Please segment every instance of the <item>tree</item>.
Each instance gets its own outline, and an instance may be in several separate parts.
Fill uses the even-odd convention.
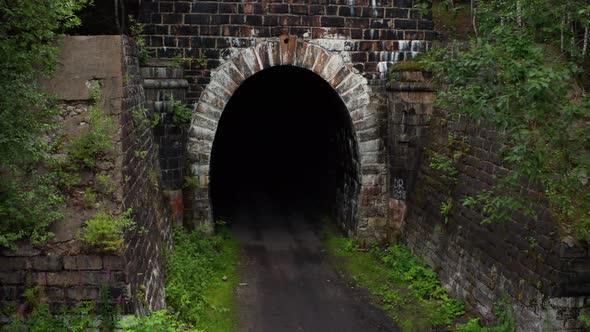
[[[466,49],[451,47],[437,50],[424,60],[428,68],[434,71],[447,88],[439,94],[439,106],[467,115],[473,119],[492,125],[507,136],[507,145],[502,160],[515,171],[490,190],[465,200],[466,205],[479,206],[487,217],[484,221],[498,220],[497,215],[511,216],[504,211],[517,208],[532,212],[531,206],[539,202],[528,202],[519,192],[524,183],[531,183],[542,190],[555,219],[561,224],[564,231],[586,241],[590,241],[590,190],[588,183],[590,168],[590,98],[576,86],[575,78],[581,73],[578,65],[584,58],[587,45],[588,5],[577,1],[533,0],[494,0],[477,2],[477,35]],[[569,40],[567,47],[563,40]]]
[[[50,107],[49,98],[38,90],[36,79],[51,72],[55,66],[58,49],[54,41],[57,34],[80,23],[75,13],[88,3],[88,0],[0,0],[0,178],[0,246],[13,246],[16,239],[31,238],[36,244],[47,240],[46,226],[57,218],[56,207],[60,200],[56,191],[49,185],[45,184],[34,174],[35,164],[42,161],[46,156],[48,146],[41,140],[41,135],[52,126],[52,119],[56,112]]]

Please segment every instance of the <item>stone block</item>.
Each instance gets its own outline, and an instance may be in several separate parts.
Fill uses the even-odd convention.
[[[99,300],[99,287],[70,287],[65,290],[65,295],[68,300],[78,301],[89,300]]]
[[[23,270],[28,269],[32,266],[28,263],[28,259],[24,257],[0,257],[0,271]]]
[[[58,271],[63,268],[62,257],[60,256],[36,256],[31,258],[31,265],[33,270],[42,271]]]
[[[9,272],[0,272],[0,285],[15,285],[24,284],[25,282],[25,275],[23,271],[13,271]]]
[[[100,256],[66,256],[63,258],[64,264],[64,269],[69,270],[98,270],[102,269],[102,260]]]

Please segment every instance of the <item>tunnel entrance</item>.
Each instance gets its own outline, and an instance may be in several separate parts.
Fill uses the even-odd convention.
[[[286,216],[296,214],[318,220],[324,215],[343,223],[354,223],[359,186],[358,151],[351,120],[347,109],[339,96],[327,82],[310,70],[292,66],[277,66],[260,72],[247,79],[235,92],[227,104],[219,122],[212,147],[210,167],[210,193],[213,218],[233,224],[264,217]]]

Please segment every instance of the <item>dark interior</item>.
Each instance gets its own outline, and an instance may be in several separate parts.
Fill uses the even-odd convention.
[[[129,17],[133,17],[136,21],[140,12],[141,0],[94,0],[93,2],[82,9],[78,15],[81,21],[81,25],[66,31],[70,35],[106,35],[129,34],[129,28],[130,24]]]
[[[219,123],[212,150],[210,192],[214,218],[231,223],[263,216],[285,216],[293,213],[317,216],[327,215],[336,217],[347,204],[343,204],[342,200],[356,195],[355,185],[345,185],[357,182],[355,164],[358,158],[350,117],[344,104],[338,95],[327,82],[309,70],[288,66],[280,66],[264,70],[247,79],[237,90],[227,104]]]

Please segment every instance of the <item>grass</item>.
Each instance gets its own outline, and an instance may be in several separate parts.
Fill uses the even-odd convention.
[[[359,286],[368,290],[371,295],[375,298],[375,302],[389,314],[404,331],[419,331],[443,327],[452,327],[455,319],[464,314],[463,304],[447,295],[446,291],[440,284],[435,272],[427,268],[425,264],[412,255],[407,248],[399,245],[390,246],[385,249],[374,247],[366,251],[360,251],[352,240],[339,235],[333,226],[325,228],[324,237],[324,242],[329,254],[337,260],[338,264],[351,279]]]
[[[177,320],[207,332],[231,331],[235,328],[237,321],[233,291],[238,282],[236,267],[239,245],[231,236],[228,231],[222,228],[217,235],[209,236],[200,231],[195,231],[187,233],[179,229],[175,230],[175,249],[168,259],[168,277],[166,289],[168,308],[172,309]]]
[[[193,331],[200,332],[224,332],[236,330],[237,322],[237,315],[234,290],[238,283],[237,264],[239,246],[227,229],[220,227],[216,235],[208,235],[199,230],[188,232],[182,229],[174,229],[175,248],[167,257],[167,273],[166,296],[168,308],[143,317],[121,317],[117,307],[109,305],[103,306],[97,311],[94,307],[87,304],[70,310],[64,309],[60,314],[54,315],[49,312],[48,306],[39,302],[40,286],[26,291],[28,315],[14,315],[13,320],[5,326],[0,325],[2,331],[83,331],[92,326],[101,331],[111,331],[114,325],[120,325],[123,331],[142,332],[158,331],[163,332]],[[5,314],[16,312],[16,308],[9,309],[1,308],[0,313]],[[102,294],[107,299],[111,297],[107,287]],[[103,321],[98,326],[96,321]]]
[[[222,332],[233,331],[237,325],[237,310],[234,295],[234,290],[237,286],[239,281],[237,275],[236,266],[239,249],[239,245],[236,240],[229,236],[224,238],[219,258],[221,262],[220,269],[214,271],[212,282],[208,288],[204,291],[204,296],[208,301],[208,308],[205,312],[201,325],[205,331],[216,332]],[[223,280],[224,275],[227,279]]]

